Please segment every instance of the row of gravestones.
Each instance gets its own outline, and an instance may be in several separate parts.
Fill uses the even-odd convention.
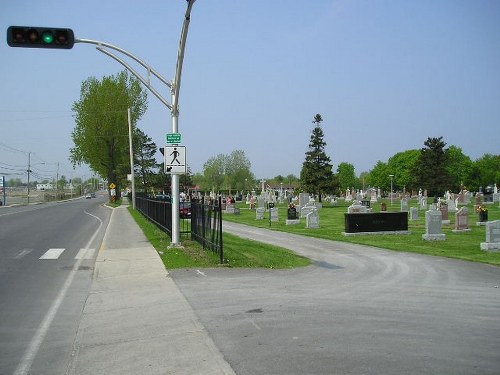
[[[426,233],[422,235],[422,239],[430,241],[441,240],[446,240],[446,235],[442,231],[443,218],[441,210],[432,209],[426,212]],[[486,241],[480,244],[480,248],[483,250],[492,251],[496,251],[500,250],[500,220],[486,222]],[[468,207],[462,207],[456,214],[455,229],[451,232],[458,233],[470,231],[468,220]]]
[[[306,212],[301,210],[303,212],[306,219],[306,228],[319,228],[319,214],[317,208],[312,208]],[[297,211],[295,207],[288,208],[287,216],[286,225],[290,225],[299,224],[300,220],[298,217]],[[271,222],[279,222],[279,211],[277,207],[273,207],[269,209],[269,217]],[[256,209],[256,220],[263,220],[265,217],[266,208],[262,207]]]

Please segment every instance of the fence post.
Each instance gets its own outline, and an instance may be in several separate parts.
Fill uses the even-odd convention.
[[[223,237],[222,226],[222,199],[220,195],[219,198],[219,206],[218,210],[219,214],[219,231],[220,235],[219,239],[220,243],[219,242],[220,252],[220,263],[223,264],[224,262],[223,240],[222,235]]]

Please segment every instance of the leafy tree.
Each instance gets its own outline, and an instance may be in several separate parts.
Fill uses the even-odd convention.
[[[137,178],[141,180],[144,191],[147,191],[152,182],[151,177],[158,165],[155,158],[157,150],[156,144],[152,140],[152,139],[139,129],[135,127],[133,139],[134,163],[134,172]]]
[[[348,188],[358,187],[359,182],[355,174],[355,170],[354,165],[346,162],[341,162],[337,168],[337,175],[340,187],[345,190]]]
[[[458,192],[461,190],[462,186],[466,184],[469,185],[470,177],[473,173],[473,169],[474,163],[468,156],[464,155],[461,148],[452,145],[448,148],[447,152],[449,161],[447,169],[451,177],[451,185],[449,189],[454,192]]]
[[[421,187],[423,189],[427,189],[429,196],[442,196],[446,190],[450,188],[452,184],[451,177],[448,171],[449,161],[447,150],[445,148],[446,144],[443,140],[443,137],[435,138],[429,138],[424,143],[425,147],[420,150],[420,154],[414,170],[416,185]]]
[[[126,179],[129,161],[128,129],[127,108],[131,108],[131,120],[134,125],[147,110],[147,96],[138,80],[130,76],[124,71],[114,76],[106,76],[100,81],[94,77],[89,78],[82,83],[79,101],[75,102],[72,108],[75,113],[76,126],[71,134],[75,146],[70,151],[70,158],[73,164],[88,164],[92,170],[108,180],[108,185],[113,182],[117,187],[117,195],[120,195],[120,183]]]
[[[390,188],[390,178],[388,177],[390,174],[389,169],[387,164],[379,160],[375,165],[373,169],[369,172],[370,178],[370,183],[373,187],[388,191]]]
[[[204,174],[203,188],[208,190],[211,189],[219,190],[224,189],[231,189],[242,190],[247,189],[253,184],[254,176],[251,170],[251,164],[243,150],[235,150],[229,155],[220,154],[215,157],[210,158],[204,165]]]
[[[500,155],[484,154],[481,158],[475,161],[475,165],[479,174],[478,180],[479,184],[476,188],[482,187],[485,188],[486,186],[495,184],[500,185]]]
[[[222,154],[210,158],[205,163],[203,167],[204,180],[204,189],[209,190],[213,189],[217,191],[222,189],[225,179],[226,155]]]
[[[391,174],[394,175],[393,180],[393,186],[394,190],[399,190],[405,188],[409,191],[413,189],[419,189],[415,186],[413,186],[414,180],[413,171],[420,155],[420,150],[408,150],[406,151],[397,153],[388,160],[387,164],[387,168],[389,172],[386,177]]]
[[[182,190],[186,192],[187,194],[187,190],[193,186],[194,185],[192,176],[191,169],[188,165],[186,168],[186,174],[181,174],[179,179],[179,183],[182,188]]]
[[[234,150],[231,154],[227,156],[225,160],[226,164],[225,169],[226,181],[226,186],[230,189],[243,190],[245,187],[245,182],[249,180],[251,181],[255,179],[251,171],[251,164],[245,154],[243,150]]]
[[[323,120],[320,114],[316,114],[312,123],[315,125],[310,138],[309,149],[306,153],[306,157],[301,170],[300,179],[301,186],[304,191],[317,194],[320,202],[322,194],[334,191],[332,166],[330,158],[326,155],[325,151],[326,143],[323,139],[324,134],[320,124]]]

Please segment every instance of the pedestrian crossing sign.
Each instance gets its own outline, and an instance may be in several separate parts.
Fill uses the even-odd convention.
[[[186,174],[186,146],[166,146],[164,150],[164,154],[165,160],[164,159],[165,173],[168,174]]]

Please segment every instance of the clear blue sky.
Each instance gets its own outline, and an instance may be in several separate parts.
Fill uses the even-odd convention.
[[[340,162],[353,163],[357,174],[371,169],[378,160],[386,161],[397,152],[421,148],[426,138],[443,136],[448,146],[455,145],[474,160],[486,153],[500,154],[500,0],[346,1],[321,0],[197,0],[193,7],[181,88],[179,129],[187,149],[187,158],[193,172],[201,172],[204,164],[210,157],[240,149],[245,151],[257,178],[269,178],[278,175],[299,174],[311,133],[315,113],[322,114],[327,152],[336,168]],[[80,85],[87,77],[117,74],[123,67],[90,45],[78,44],[70,51],[10,48],[4,40],[8,25],[30,25],[71,27],[79,38],[97,39],[117,45],[139,56],[169,78],[173,78],[179,38],[186,5],[184,0],[122,1],[33,0],[22,2],[4,1],[0,2],[0,28],[4,34],[0,49],[0,174],[10,171],[3,167],[27,165],[28,151],[34,152],[35,162],[60,163],[62,174],[69,176],[72,169],[68,159],[74,122],[71,110],[72,103],[79,99]],[[149,109],[138,125],[160,147],[171,128],[170,113],[153,95],[149,95]],[[55,172],[55,163],[38,167]],[[85,173],[85,169],[78,169],[74,175]]]

